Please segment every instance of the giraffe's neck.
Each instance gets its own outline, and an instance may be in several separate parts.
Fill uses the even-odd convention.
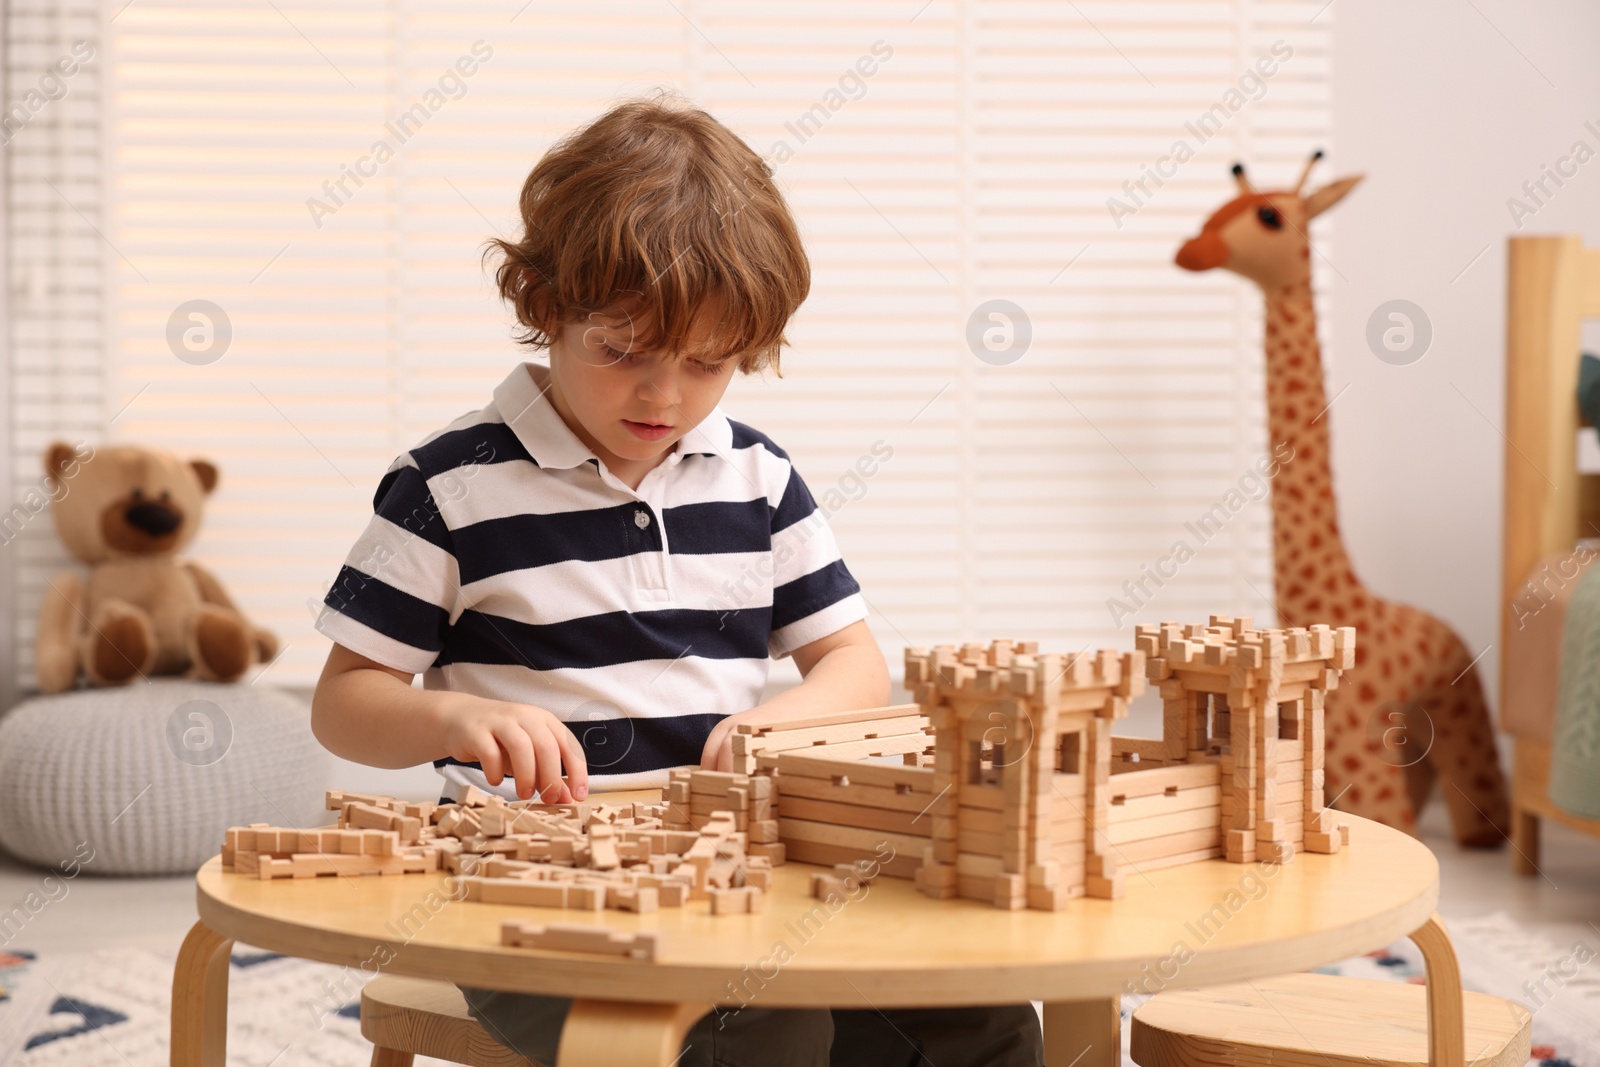
[[[1348,623],[1353,606],[1361,606],[1367,600],[1354,574],[1339,531],[1330,463],[1328,407],[1310,281],[1306,280],[1265,290],[1265,341],[1269,450],[1276,449],[1275,457],[1282,462],[1271,487],[1275,589],[1281,625],[1306,625],[1313,622]]]

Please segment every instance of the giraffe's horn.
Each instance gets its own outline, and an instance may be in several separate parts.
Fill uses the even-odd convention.
[[[1298,181],[1295,187],[1294,192],[1298,195],[1303,187],[1309,176],[1311,170],[1315,163],[1322,158],[1324,154],[1322,150],[1318,147],[1310,156],[1304,166]]]
[[[1231,169],[1241,195],[1251,192],[1250,186],[1245,174],[1245,169],[1242,163],[1236,162]]]

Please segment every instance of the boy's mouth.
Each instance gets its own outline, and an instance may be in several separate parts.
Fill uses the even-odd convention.
[[[672,431],[673,427],[669,424],[633,421],[624,419],[622,421],[626,428],[636,437],[645,441],[657,441],[665,437]]]

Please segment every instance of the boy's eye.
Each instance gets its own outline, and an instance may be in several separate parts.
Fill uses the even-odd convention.
[[[709,374],[722,374],[726,361],[713,363],[699,360],[690,360],[690,365],[701,372]]]

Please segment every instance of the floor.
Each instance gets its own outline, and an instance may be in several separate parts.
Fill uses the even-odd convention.
[[[1510,873],[1509,846],[1489,852],[1463,852],[1451,842],[1443,806],[1434,802],[1423,815],[1423,838],[1438,856],[1442,871],[1441,914],[1448,920],[1503,910],[1518,922],[1540,930],[1559,943],[1572,945],[1579,936],[1593,944],[1590,922],[1600,919],[1600,841],[1547,823],[1539,876],[1521,878]],[[122,878],[82,876],[60,883],[66,886],[8,944],[0,927],[0,948],[25,948],[40,953],[47,971],[52,954],[84,952],[111,945],[140,946],[173,952],[196,919],[193,878]],[[41,882],[46,874],[0,853],[0,917],[6,914],[31,892],[47,893]]]

